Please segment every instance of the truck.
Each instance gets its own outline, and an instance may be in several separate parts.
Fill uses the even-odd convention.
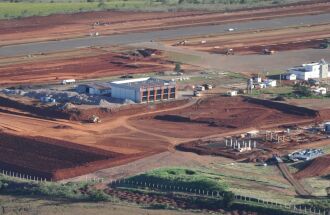
[[[69,84],[73,84],[77,81],[74,79],[65,79],[67,80],[63,80],[62,83],[64,85]]]

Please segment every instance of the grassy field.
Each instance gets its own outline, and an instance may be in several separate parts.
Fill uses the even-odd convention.
[[[47,182],[37,183],[35,182],[22,180],[11,177],[0,175],[0,193],[9,195],[24,196],[39,197],[50,198],[56,200],[77,201],[101,201],[110,200],[110,196],[106,195],[103,191],[100,190],[90,189],[93,184],[91,183],[68,183],[64,184],[53,182]]]
[[[139,175],[129,178],[135,181],[139,181],[151,183],[172,185],[196,189],[210,190],[219,192],[226,191],[228,188],[227,184],[224,181],[221,176],[208,171],[197,170],[180,168],[161,168],[163,169],[158,169]]]
[[[11,0],[15,2],[13,3],[9,0],[0,2],[0,19],[4,19],[19,18],[33,16],[46,16],[51,14],[64,13],[73,13],[87,11],[94,11],[111,9],[114,10],[129,10],[152,11],[193,10],[215,10],[220,11],[250,7],[254,7],[271,5],[282,4],[301,1],[302,0],[229,0],[231,1],[225,0],[42,0],[44,1],[36,0]]]
[[[329,179],[328,179],[324,177],[313,177],[311,178],[307,178],[303,180],[304,185],[306,185],[308,186],[310,191],[312,191],[312,195],[317,196],[327,196],[327,192],[326,189],[330,184]]]

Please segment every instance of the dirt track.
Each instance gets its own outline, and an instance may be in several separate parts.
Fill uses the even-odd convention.
[[[292,174],[290,172],[286,164],[284,163],[278,163],[278,166],[281,171],[283,175],[294,187],[298,195],[305,197],[309,197],[311,194],[307,191],[304,188],[300,183],[300,182],[296,180]]]
[[[311,14],[328,13],[330,10],[330,2],[324,1],[306,1],[305,3],[293,4],[291,6],[275,7],[248,10],[244,10],[227,13],[193,12],[159,12],[155,13],[137,12],[94,12],[69,15],[54,15],[46,17],[34,17],[17,20],[0,20],[0,30],[1,38],[0,45],[6,45],[11,44],[63,39],[88,36],[90,32],[98,32],[102,35],[117,34],[132,32],[149,31],[154,30],[192,26],[215,24],[220,24],[236,22],[242,22],[252,20],[261,20],[281,17],[302,15]],[[99,21],[100,25],[93,25]]]

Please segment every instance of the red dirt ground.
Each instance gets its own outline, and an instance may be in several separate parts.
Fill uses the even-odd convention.
[[[268,103],[263,100],[260,105],[257,101],[250,100],[248,103],[245,98],[239,97],[234,98],[217,96],[199,100],[167,102],[156,105],[141,105],[104,113],[101,124],[86,124],[74,121],[69,121],[65,116],[57,118],[57,114],[52,115],[52,112],[44,112],[38,109],[33,109],[31,105],[6,102],[5,98],[1,100],[0,123],[0,129],[4,133],[0,140],[0,167],[49,178],[56,180],[70,178],[98,170],[127,163],[145,157],[167,151],[171,151],[175,145],[186,142],[195,141],[201,137],[208,138],[215,136],[227,136],[233,133],[238,133],[260,127],[274,127],[286,123],[296,123],[300,121],[312,121],[316,116],[315,111],[281,104]],[[93,108],[91,111],[83,112],[80,119],[94,113]],[[9,159],[17,156],[19,159]],[[47,119],[44,114],[49,114]],[[76,156],[81,157],[79,161]]]
[[[242,21],[299,15],[307,14],[326,13],[330,11],[330,5],[328,1],[324,0],[318,0],[316,1],[308,1],[291,4],[291,6],[278,6],[265,8],[241,10],[228,13],[192,12],[118,12],[111,11],[105,12],[92,12],[67,15],[54,15],[46,17],[34,17],[16,20],[0,20],[0,27],[1,40],[0,45],[6,45],[10,44],[32,42],[86,36],[91,32],[99,32],[103,35],[138,31],[142,31],[169,28],[175,28],[185,26],[194,26],[198,25],[226,23]],[[101,26],[92,26],[96,22],[110,23],[109,25]]]
[[[197,138],[205,136],[249,128],[256,128],[264,126],[269,126],[279,124],[311,119],[309,116],[291,114],[295,111],[287,112],[287,113],[258,104],[254,104],[250,102],[245,102],[243,97],[219,97],[208,98],[195,105],[191,108],[182,109],[174,112],[168,112],[165,114],[150,115],[137,118],[131,120],[134,126],[151,132],[180,138]]]
[[[120,157],[120,154],[102,150],[96,148],[79,145],[64,141],[60,141],[52,139],[36,137],[37,138],[28,138],[2,133],[0,133],[0,165],[2,169],[13,171],[40,177],[44,177],[48,179],[58,179],[57,172],[66,169],[67,172],[70,169],[72,176],[95,170],[95,165],[97,161],[101,161],[105,162]],[[76,168],[83,166],[84,169]]]
[[[60,80],[71,78],[80,79],[88,79],[102,77],[106,77],[118,75],[144,73],[157,71],[172,70],[174,67],[172,63],[161,59],[158,57],[150,57],[134,56],[117,53],[108,52],[104,52],[95,56],[79,57],[72,56],[72,57],[65,59],[55,59],[43,61],[37,61],[29,63],[22,63],[0,66],[0,85],[25,84],[45,82],[60,82]]]
[[[321,25],[304,26],[289,28],[274,29],[257,31],[251,31],[236,33],[234,32],[230,34],[226,33],[205,38],[206,37],[187,38],[188,42],[183,47],[196,50],[204,51],[212,53],[225,54],[227,49],[233,49],[236,54],[262,54],[262,52],[265,48],[276,51],[297,50],[311,48],[319,48],[321,43],[323,43],[326,39],[330,37],[330,25],[326,24],[319,24]],[[177,41],[167,41],[166,44],[173,45]],[[206,44],[201,44],[201,40],[205,40]]]
[[[34,106],[17,102],[8,102],[7,98],[0,99],[0,132],[0,168],[25,174],[56,180],[70,178],[99,170],[100,169],[108,168],[130,162],[140,158],[163,152],[168,150],[170,143],[163,139],[134,130],[127,127],[126,118],[132,115],[139,114],[150,111],[160,111],[164,109],[180,107],[181,105],[185,105],[188,101],[169,102],[156,105],[151,108],[146,105],[136,106],[132,107],[128,106],[122,109],[106,112],[102,117],[102,123],[94,125],[90,124],[82,124],[79,122],[67,121],[71,113],[66,113],[62,115],[51,110],[46,111],[41,108],[33,108]],[[91,114],[95,114],[95,109],[90,111],[82,111],[81,116],[82,120]]]
[[[299,171],[295,174],[295,177],[299,179],[304,178],[320,176],[330,175],[330,155],[325,155],[314,159],[303,169]]]

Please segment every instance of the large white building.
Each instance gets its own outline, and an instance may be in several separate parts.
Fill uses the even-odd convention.
[[[156,101],[167,100],[176,98],[176,82],[162,80],[148,77],[145,78],[141,78],[116,81],[110,83],[111,87],[111,96],[115,98],[124,99],[128,99],[133,101],[137,103],[146,103]]]
[[[322,60],[319,62],[306,64],[302,64],[302,66],[292,68],[288,70],[288,73],[293,74],[295,74],[297,79],[302,80],[325,78],[328,78],[329,76],[329,70],[328,63],[323,60]]]

